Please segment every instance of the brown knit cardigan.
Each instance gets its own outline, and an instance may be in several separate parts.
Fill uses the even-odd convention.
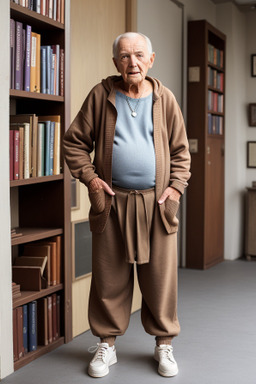
[[[85,100],[80,110],[64,136],[63,143],[64,156],[72,174],[87,186],[93,178],[99,177],[112,187],[112,155],[117,113],[115,106],[115,90],[114,83],[121,80],[119,76],[110,76],[94,87]],[[172,92],[162,85],[160,81],[150,77],[146,77],[153,84],[153,109],[154,143],[156,159],[156,202],[169,185],[183,193],[190,175],[190,157],[184,121],[178,104]],[[178,202],[168,199],[165,203],[159,206],[161,217],[167,233],[171,233],[177,231],[178,222],[175,216],[179,206]],[[90,227],[92,231],[100,233],[104,230],[111,206],[111,196],[105,193],[105,209],[99,214],[92,205],[89,213]],[[95,156],[92,164],[90,153],[95,149]]]

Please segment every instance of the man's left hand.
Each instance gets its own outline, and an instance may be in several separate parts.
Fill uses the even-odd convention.
[[[181,193],[177,190],[171,187],[167,187],[158,201],[158,202],[160,205],[163,204],[166,199],[169,198],[173,200],[179,201],[180,199]]]

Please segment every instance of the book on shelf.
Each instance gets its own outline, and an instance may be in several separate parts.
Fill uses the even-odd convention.
[[[27,179],[31,177],[36,177],[56,175],[60,174],[60,157],[61,135],[61,118],[59,115],[47,116],[41,116],[39,117],[34,114],[29,115],[10,115],[10,180],[16,180]]]
[[[26,354],[28,351],[28,304],[27,306],[26,304],[22,306],[23,314],[23,341],[24,353]]]
[[[64,51],[59,44],[51,45],[41,45],[41,35],[33,30],[30,25],[26,25],[11,18],[10,25],[10,85],[12,89],[22,90],[39,93],[64,96]]]
[[[56,175],[60,174],[60,148],[61,142],[60,144],[61,136],[61,120],[59,115],[53,115],[49,116],[39,116],[38,119],[40,123],[45,123],[45,175]]]
[[[31,43],[32,33],[32,29],[30,25],[26,25],[26,42],[25,61],[24,81],[24,90],[26,91],[30,91],[30,85],[31,65]]]
[[[22,307],[18,307],[16,313],[16,317],[17,321],[16,326],[17,324],[17,341],[18,359],[19,359],[24,356],[23,336],[23,312]]]
[[[37,348],[37,301],[33,301],[28,304],[28,310],[29,314],[28,319],[28,352],[33,351],[35,351]]]
[[[40,46],[41,36],[35,32],[31,32],[32,37],[31,38],[31,52],[30,73],[30,92],[35,92],[40,93],[40,69],[41,65],[40,54]]]
[[[13,309],[13,354],[14,362],[18,360],[18,342],[17,325],[17,308]]]
[[[20,127],[23,127],[24,131],[24,140],[23,142],[24,148],[19,151],[24,157],[24,174],[19,176],[20,180],[21,178],[27,179],[31,177],[36,177],[37,167],[37,135],[38,117],[34,114],[27,114],[29,115],[23,114],[25,115],[10,115],[10,128],[19,130]]]
[[[24,67],[23,62],[23,24],[20,22],[16,21],[15,24],[15,70],[14,74],[15,78],[14,82],[15,84],[15,89],[20,90],[24,89],[23,88],[23,71]]]
[[[60,235],[49,238],[46,240],[39,241],[27,244],[24,245],[23,255],[35,257],[47,256],[47,260],[45,269],[44,276],[47,281],[49,286],[60,284],[62,281],[62,270],[61,247],[61,236]]]
[[[13,89],[15,88],[15,40],[16,42],[15,33],[15,22],[12,18],[10,21],[10,88]]]
[[[41,289],[47,288],[47,282],[45,278],[41,275],[41,267],[32,265],[33,266],[23,265],[13,265],[12,268],[12,275],[13,281],[20,285],[22,291],[41,291]]]
[[[38,308],[37,306],[38,314],[38,343],[41,345],[48,345],[48,303],[47,298],[43,298],[38,300]]]
[[[208,85],[222,92],[223,92],[224,88],[224,73],[220,72],[217,71],[217,70],[210,67],[208,67]]]
[[[65,58],[64,49],[60,49],[60,96],[64,97],[64,82],[65,66]]]
[[[52,336],[53,330],[53,325],[52,327],[53,322],[52,311],[52,296],[48,296],[47,299],[48,317],[48,340],[49,344],[52,343],[53,339],[53,334]]]
[[[223,68],[224,64],[224,59],[223,50],[218,49],[211,44],[208,44],[208,62],[213,64],[221,68]]]
[[[64,24],[65,6],[65,1],[63,0],[32,0],[34,1],[28,0],[13,0],[11,1],[44,16],[48,17],[63,24]]]
[[[60,295],[55,293],[51,295],[44,298],[38,300],[38,343],[41,345],[46,345],[50,344],[55,341],[59,338],[61,334],[60,325]]]
[[[9,133],[9,146],[10,164],[10,180],[13,180],[14,178],[14,146],[14,138],[13,140],[14,135],[14,131],[12,130],[10,130]]]
[[[223,135],[223,116],[214,115],[210,113],[208,113],[208,134],[213,135]]]
[[[56,293],[37,300],[34,300],[28,303],[13,309],[13,340],[14,362],[20,359],[25,355],[30,352],[37,350],[38,346],[46,346],[59,338],[61,334],[60,325],[60,295]]]
[[[208,91],[208,110],[220,113],[223,113],[224,105],[224,98],[223,94],[220,94],[216,92],[209,90]]]
[[[15,258],[14,265],[17,266],[27,266],[27,267],[31,266],[35,266],[40,268],[41,276],[43,276],[44,271],[47,261],[47,256],[38,257],[28,256],[19,256]]]

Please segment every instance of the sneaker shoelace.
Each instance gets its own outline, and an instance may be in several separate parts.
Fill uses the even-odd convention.
[[[167,359],[173,362],[174,362],[173,351],[173,350],[172,346],[167,346],[169,347],[160,348],[159,353],[160,351],[160,354],[163,359]]]
[[[97,342],[97,346],[93,346],[89,348],[88,347],[88,352],[91,353],[97,352],[96,353],[94,357],[93,361],[99,360],[105,362],[105,360],[107,349],[106,347],[103,347],[98,343]]]

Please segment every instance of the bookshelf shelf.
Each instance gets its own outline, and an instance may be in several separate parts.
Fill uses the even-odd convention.
[[[32,11],[18,4],[11,2],[10,3],[10,7],[11,17],[14,18],[22,18],[22,20],[26,23],[33,25],[31,26],[35,26],[38,28],[47,30],[48,29],[57,29],[64,30],[65,28],[64,24],[58,22],[40,14],[34,11]]]
[[[223,135],[219,134],[208,134],[208,138],[214,139],[222,141],[223,139]]]
[[[34,228],[19,228],[17,229],[17,233],[23,234],[12,239],[12,246],[17,245],[24,244],[26,243],[35,241],[45,239],[49,237],[55,236],[63,234],[63,229],[61,228],[36,228],[32,227]]]
[[[14,363],[14,369],[15,371],[31,362],[41,356],[52,351],[60,346],[64,344],[64,337],[60,337],[60,338],[50,344],[46,346],[41,346],[39,345],[36,351],[33,351],[28,353],[23,357]]]
[[[46,296],[49,295],[50,295],[63,289],[63,284],[59,284],[57,285],[48,287],[50,288],[43,289],[40,291],[21,291],[21,296],[13,300],[13,308],[15,308],[19,306],[21,306],[30,302]]]
[[[216,65],[210,62],[208,62],[207,65],[212,68],[218,70],[216,71],[224,73],[225,72],[223,68]]]
[[[199,67],[201,72],[200,81],[196,82],[188,81],[187,102],[187,126],[189,139],[198,140],[198,153],[191,153],[192,161],[192,176],[187,193],[186,261],[187,268],[206,269],[223,260],[224,256],[224,165],[225,131],[225,60],[226,36],[205,20],[188,21],[188,67]]]
[[[70,193],[70,174],[63,159],[61,145],[63,135],[70,125],[69,98],[70,70],[69,62],[70,52],[69,42],[70,30],[69,22],[70,8],[70,0],[61,1],[61,12],[65,7],[65,25],[20,5],[10,1],[10,57],[10,145],[10,184],[11,227],[16,229],[11,231],[13,274],[13,296],[19,292],[19,286],[36,277],[39,284],[41,276],[37,267],[30,268],[32,260],[23,260],[27,257],[44,259],[44,277],[50,283],[59,283],[37,291],[21,291],[21,295],[13,299],[14,369],[16,370],[63,344],[72,340],[72,325],[71,262]],[[26,320],[34,321],[39,343],[50,338],[47,327],[55,326],[56,312],[51,311],[49,305],[44,308],[44,317],[40,316],[40,323],[29,309],[25,318],[26,308],[37,308],[39,317],[41,304],[58,299],[58,331],[53,337],[61,336],[47,346],[37,345],[37,349],[16,360],[24,352],[22,330]],[[21,31],[25,31],[25,61],[20,60],[21,44]],[[52,94],[30,92],[12,88],[49,90]],[[24,289],[40,288],[40,284],[36,285],[24,285]],[[52,173],[56,175],[35,177]],[[32,329],[28,327],[28,335],[31,335]],[[40,259],[32,262],[40,265]],[[31,272],[33,268],[37,273]]]
[[[217,93],[222,94],[223,94],[223,91],[219,90],[221,89],[215,88],[213,87],[208,85],[208,90],[210,90]]]
[[[208,114],[209,113],[213,115],[222,116],[224,117],[224,113],[223,112],[219,112],[212,110],[208,110]]]
[[[64,97],[60,96],[46,94],[33,92],[29,92],[21,90],[10,89],[10,97],[13,98],[17,99],[18,98],[27,99],[42,100],[60,102],[64,102]]]
[[[58,174],[60,175],[49,176],[45,176],[33,178],[18,180],[14,180],[10,181],[10,187],[16,187],[26,185],[41,183],[57,181],[58,180],[63,180],[64,176],[63,174]]]

